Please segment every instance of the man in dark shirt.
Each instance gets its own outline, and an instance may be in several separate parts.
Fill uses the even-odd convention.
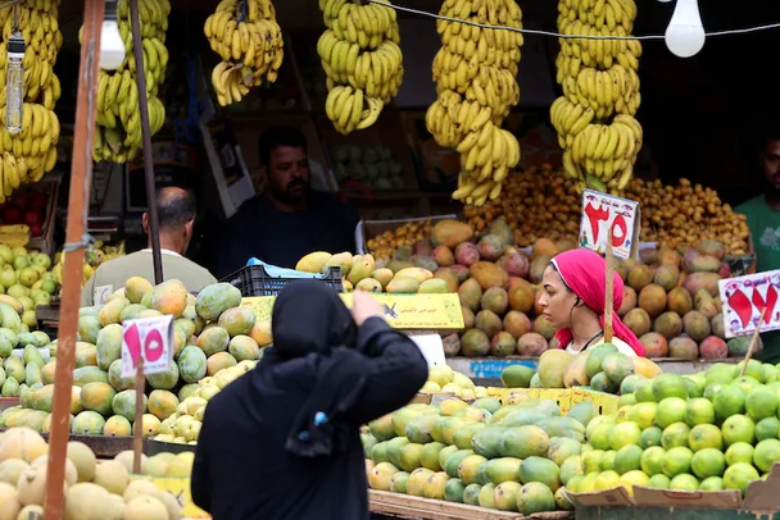
[[[298,130],[281,126],[266,129],[258,141],[262,177],[265,182],[264,193],[244,203],[236,214],[227,221],[226,230],[220,232],[214,267],[218,277],[222,278],[243,267],[250,258],[255,257],[267,263],[282,267],[294,268],[298,260],[307,254],[316,251],[327,251],[335,254],[344,251],[355,252],[355,231],[359,218],[357,212],[334,194],[311,190],[306,138]]]

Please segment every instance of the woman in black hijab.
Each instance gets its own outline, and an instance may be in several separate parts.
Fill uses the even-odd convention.
[[[365,293],[355,292],[351,314],[333,290],[313,281],[298,281],[284,289],[275,302],[272,319],[273,347],[267,348],[257,368],[233,382],[209,402],[199,437],[191,483],[193,501],[217,520],[367,520],[369,516],[363,448],[359,434],[359,426],[408,404],[427,379],[427,364],[414,342],[386,325],[381,306]]]

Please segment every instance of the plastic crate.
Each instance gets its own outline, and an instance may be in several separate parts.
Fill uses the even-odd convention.
[[[330,267],[327,272],[320,278],[299,278],[273,277],[268,274],[263,265],[254,265],[245,267],[222,279],[221,281],[229,283],[240,290],[243,297],[277,296],[285,286],[293,282],[301,280],[309,280],[320,281],[338,292],[343,292],[343,287],[340,267],[336,266]]]

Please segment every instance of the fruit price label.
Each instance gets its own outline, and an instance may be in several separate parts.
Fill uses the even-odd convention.
[[[726,337],[730,338],[752,334],[758,326],[760,332],[767,332],[780,329],[780,269],[741,277],[719,280],[719,287]],[[762,313],[764,313],[764,320],[760,323]]]
[[[599,253],[605,253],[607,248],[607,239],[611,228],[612,238],[613,256],[624,259],[629,259],[636,255],[639,239],[639,224],[641,216],[639,205],[637,202],[617,197],[593,190],[588,189],[583,192],[581,224],[579,238],[580,247],[588,248]]]
[[[169,370],[173,355],[172,347],[174,330],[173,325],[173,316],[167,314],[166,316],[129,320],[123,323],[123,329],[121,359],[121,377],[134,377],[139,359],[144,359],[143,370],[145,375],[163,372]]]

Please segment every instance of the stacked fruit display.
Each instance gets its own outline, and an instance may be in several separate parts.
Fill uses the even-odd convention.
[[[434,366],[429,369],[429,374],[428,379],[423,387],[419,391],[419,393],[426,394],[451,394],[463,400],[470,401],[479,398],[487,397],[487,388],[480,386],[476,386],[470,378],[464,374],[453,370],[448,366]]]
[[[133,427],[142,427],[146,436],[168,434],[163,422],[173,430],[175,420],[185,415],[192,416],[216,393],[239,375],[252,368],[261,354],[261,348],[271,343],[270,323],[257,321],[252,310],[241,306],[241,293],[229,284],[207,285],[195,299],[178,280],[171,280],[154,287],[143,278],[131,278],[123,289],[114,294],[105,306],[81,308],[78,326],[79,341],[76,346],[76,366],[72,394],[72,434],[130,435]],[[147,376],[147,382],[151,392],[144,400],[144,415],[140,424],[135,417],[135,401],[134,378],[121,378],[122,323],[126,320],[163,315],[174,315],[174,361],[167,372]],[[49,431],[57,350],[55,345],[51,348],[54,358],[39,369],[39,379],[20,395],[20,407],[0,413],[0,425],[27,426],[37,431]],[[175,435],[188,441],[196,439],[199,426],[184,418]],[[184,430],[185,423],[189,423],[186,435],[177,435]]]
[[[165,123],[165,106],[158,96],[159,88],[164,84],[169,52],[165,46],[165,40],[171,6],[168,0],[145,0],[139,5],[143,51],[143,71],[137,71],[133,50],[132,26],[128,0],[120,0],[118,4],[118,20],[119,30],[126,47],[125,61],[114,71],[100,70],[97,105],[97,130],[95,137],[93,156],[96,161],[107,161],[122,163],[134,158],[142,146],[142,136],[138,89],[135,76],[141,72],[145,75],[150,127],[152,135],[156,134]]]
[[[0,84],[3,88],[0,98],[0,123],[3,127],[0,145],[0,157],[2,164],[2,174],[0,178],[0,203],[4,202],[22,183],[39,181],[45,173],[53,170],[57,159],[56,147],[60,132],[59,120],[54,112],[55,103],[61,96],[61,83],[53,71],[63,40],[58,23],[58,0],[43,3],[30,0],[25,0],[11,5],[4,5],[0,10],[0,24],[2,28],[2,42],[0,46]],[[19,30],[25,40],[23,102],[21,131],[12,134],[5,125],[7,96],[6,92],[8,60],[7,55],[8,41],[14,31],[14,16],[15,12]]]
[[[453,194],[453,198],[477,206],[499,197],[505,179],[520,160],[520,148],[516,138],[511,132],[501,129],[502,120],[519,101],[519,88],[516,81],[523,37],[519,31],[485,29],[440,18],[436,25],[442,39],[442,46],[433,61],[433,77],[437,85],[438,98],[429,108],[426,115],[426,125],[438,144],[444,147],[456,147],[461,156],[461,170],[458,180],[458,188]],[[517,3],[511,0],[484,1],[480,0],[446,0],[439,11],[442,16],[484,24],[499,25],[522,29],[522,13]]]
[[[364,3],[357,0],[320,0],[319,4],[327,28],[318,41],[317,50],[327,77],[326,84],[328,91],[325,106],[326,114],[340,133],[346,135],[356,130],[364,129],[374,124],[378,118],[383,107],[396,96],[403,80],[403,56],[399,45],[400,36],[395,9],[373,3]],[[390,4],[389,0],[380,0],[385,4]]]
[[[607,393],[629,393],[638,382],[654,378],[663,371],[655,363],[645,358],[629,356],[619,352],[613,344],[604,343],[579,354],[573,355],[564,350],[548,350],[540,356],[537,371],[522,365],[511,365],[502,372],[501,379],[507,388],[541,388],[550,389],[571,388],[577,386],[588,386],[594,390]]]
[[[132,452],[126,452],[119,455],[116,460],[98,462],[95,453],[86,445],[80,442],[69,442],[67,446],[67,457],[65,461],[65,500],[62,517],[69,520],[86,520],[91,518],[118,519],[180,520],[181,514],[181,505],[173,494],[159,488],[148,480],[131,480],[129,466],[132,462]],[[39,434],[27,428],[10,428],[0,438],[0,516],[5,519],[42,519],[45,496],[49,447]],[[171,461],[169,467],[178,466],[178,471],[170,473],[189,475],[193,453],[180,455],[161,454],[154,457]]]
[[[60,285],[51,269],[51,258],[44,253],[29,251],[23,247],[12,247],[0,243],[0,294],[6,295],[6,302],[12,305],[18,312],[33,311],[32,316],[25,316],[24,323],[30,327],[34,327],[34,310],[37,305],[49,304],[53,295],[57,292]]]
[[[729,255],[745,255],[749,251],[748,244],[749,230],[744,216],[735,213],[729,205],[722,202],[714,190],[690,183],[687,179],[679,179],[677,186],[664,186],[659,180],[647,182],[635,178],[620,195],[638,202],[642,212],[640,238],[641,242],[654,242],[661,246],[676,249],[694,246],[702,240],[720,240],[725,244]],[[464,212],[467,219],[480,232],[494,220],[503,217],[514,232],[516,244],[521,247],[531,246],[539,237],[554,240],[577,240],[581,219],[581,197],[561,172],[545,167],[509,176],[505,187],[509,196],[496,201],[490,201],[481,207],[467,206]]]
[[[634,117],[640,103],[638,68],[638,59],[643,51],[639,40],[609,39],[613,37],[624,38],[631,35],[637,10],[634,0],[623,0],[616,2],[600,2],[594,5],[584,2],[559,1],[558,30],[565,36],[583,35],[591,38],[560,38],[561,50],[556,61],[558,82],[562,87],[564,95],[556,100],[551,107],[551,121],[558,134],[563,153],[564,170],[576,183],[579,192],[588,187],[613,193],[625,189],[632,177],[634,164],[642,145],[643,135],[642,127]]]
[[[240,102],[243,97],[247,95],[252,87],[260,86],[264,80],[272,83],[276,81],[284,56],[283,48],[284,41],[281,29],[277,23],[275,9],[270,0],[250,0],[246,1],[224,0],[219,3],[215,12],[207,18],[204,28],[204,33],[214,51],[223,59],[212,71],[212,84],[216,92],[218,102],[222,106]]]
[[[743,365],[716,364],[700,374],[683,377],[671,374],[660,375],[651,381],[639,381],[633,393],[625,393],[621,398],[622,405],[617,414],[597,417],[587,424],[586,441],[579,453],[573,453],[561,464],[559,478],[570,493],[592,492],[622,486],[630,492],[635,485],[657,488],[690,491],[738,490],[744,493],[750,482],[765,477],[774,463],[780,461],[779,429],[777,368],[751,360],[745,368],[745,376],[740,376]]]
[[[89,246],[85,254],[82,282],[83,287],[94,274],[97,268],[103,263],[118,257],[125,255],[125,244],[123,240],[118,245],[106,245],[98,241]],[[59,285],[63,285],[64,275],[64,256],[62,252],[58,252],[55,256],[55,264],[52,271]]]
[[[408,294],[413,293],[438,293],[455,292],[457,288],[457,281],[455,277],[444,278],[435,276],[432,271],[409,262],[392,262],[386,267],[377,264],[372,255],[353,255],[348,252],[332,255],[326,252],[314,252],[302,258],[296,265],[296,270],[311,273],[323,273],[328,271],[330,267],[340,267],[344,292],[351,292],[353,289],[376,293],[380,292]],[[436,262],[430,258],[429,267],[437,268]]]
[[[580,455],[586,424],[597,415],[596,407],[588,402],[577,404],[565,418],[554,401],[523,400],[513,405],[502,406],[498,399],[488,397],[475,400],[472,406],[458,399],[446,399],[437,406],[413,404],[372,422],[362,437],[366,454],[369,485],[376,489],[527,514],[571,508],[560,489],[561,465],[570,455]],[[445,385],[456,376],[442,369],[436,376],[439,384]]]
[[[404,188],[403,168],[400,162],[394,157],[390,147],[381,145],[371,146],[346,145],[331,148],[331,157],[334,163],[334,172],[337,182],[342,186],[349,181],[357,182],[376,190],[398,190]]]
[[[402,247],[412,247],[416,243],[430,236],[432,225],[431,219],[423,219],[405,222],[392,230],[388,230],[367,241],[368,250],[373,254],[377,261],[390,261]]]

